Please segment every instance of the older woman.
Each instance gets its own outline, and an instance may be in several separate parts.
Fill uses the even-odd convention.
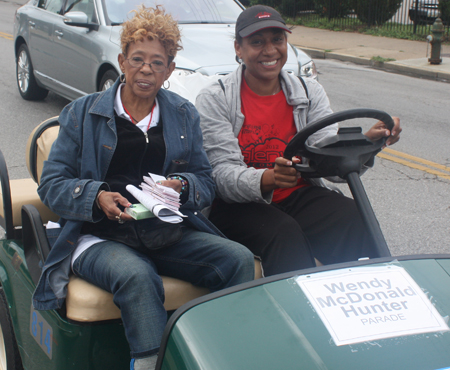
[[[240,14],[236,24],[235,53],[242,62],[238,69],[210,87],[201,91],[197,98],[196,107],[200,113],[205,149],[213,168],[213,177],[217,186],[218,199],[212,207],[210,219],[226,236],[245,245],[256,255],[261,257],[265,274],[270,275],[315,266],[315,258],[326,264],[376,256],[372,240],[366,231],[353,200],[327,189],[321,181],[311,182],[301,178],[292,166],[292,161],[282,157],[287,144],[296,133],[311,122],[332,113],[326,93],[318,82],[308,78],[303,85],[301,78],[282,70],[287,58],[288,47],[287,35],[290,31],[279,13],[271,7],[257,5],[248,8]],[[376,123],[365,135],[374,140],[388,136],[387,145],[395,143],[400,132],[399,120],[395,119],[396,124],[392,131],[387,130],[383,122]],[[314,135],[313,141],[336,133],[336,127],[330,127]]]
[[[113,294],[115,304],[120,308],[132,359],[131,369],[150,369],[154,367],[166,319],[163,285],[159,274],[175,277],[214,291],[250,280],[254,277],[253,255],[244,247],[217,235],[216,229],[198,212],[214,199],[214,189],[209,162],[202,148],[202,139],[198,114],[192,104],[161,87],[175,68],[173,60],[180,47],[180,34],[176,22],[159,7],[154,9],[141,7],[130,20],[124,23],[121,36],[122,52],[118,58],[123,74],[110,90],[81,98],[69,104],[60,115],[60,133],[45,164],[38,192],[45,204],[61,217],[59,233],[49,255],[34,296],[34,304],[37,309],[54,309],[62,306],[71,265],[73,273]],[[188,216],[182,224],[167,224],[155,218],[135,221],[123,210],[137,201],[124,189],[129,183],[138,186],[148,172],[168,176],[162,183],[180,192],[182,202],[181,211]]]

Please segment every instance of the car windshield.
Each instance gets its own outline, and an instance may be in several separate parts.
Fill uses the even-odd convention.
[[[140,0],[103,0],[103,6],[105,10],[105,17],[107,24],[117,25],[123,22],[132,15],[131,11],[138,8],[140,4],[153,7],[157,4],[161,5],[165,8],[166,12],[170,13],[178,23],[182,24],[195,23],[235,23],[238,16],[243,9],[233,0]]]

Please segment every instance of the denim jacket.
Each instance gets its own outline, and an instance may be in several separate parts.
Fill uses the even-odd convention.
[[[42,274],[33,296],[33,306],[39,310],[57,309],[61,307],[65,299],[69,277],[71,255],[76,246],[81,228],[85,221],[96,222],[105,216],[93,211],[97,193],[102,185],[108,187],[104,180],[117,144],[117,135],[114,114],[114,99],[119,83],[118,79],[114,86],[105,92],[91,94],[74,101],[64,108],[59,117],[60,132],[45,163],[38,192],[43,202],[54,212],[60,216],[61,229],[49,229],[48,234],[57,232],[56,238],[43,268]],[[202,146],[203,139],[199,123],[199,116],[194,106],[186,100],[169,91],[161,89],[157,96],[163,121],[163,132],[166,148],[166,156],[163,168],[163,175],[167,177],[172,160],[184,160],[189,163],[186,172],[175,174],[185,177],[189,183],[189,193],[187,202],[179,209],[188,217],[188,221],[195,229],[219,235],[218,231],[199,211],[210,205],[214,197],[214,184],[211,177],[211,167]]]

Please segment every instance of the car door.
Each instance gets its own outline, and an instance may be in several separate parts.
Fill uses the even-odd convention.
[[[58,19],[62,19],[61,14],[62,8],[65,0],[39,0],[37,7],[33,13],[29,15],[28,21],[29,29],[29,38],[28,47],[35,74],[39,80],[45,80],[44,84],[52,88],[54,84],[50,81],[58,61],[54,59],[53,44],[53,28],[55,23]]]
[[[54,76],[60,86],[58,86],[58,92],[67,97],[73,99],[96,91],[93,63],[93,53],[96,49],[92,41],[98,39],[98,32],[84,27],[73,26],[63,23],[67,13],[70,18],[70,12],[84,12],[88,17],[89,23],[94,23],[98,24],[98,19],[94,2],[93,0],[67,0],[62,11],[63,15],[55,24],[54,31],[54,52],[57,53],[59,61],[58,67],[54,72]]]

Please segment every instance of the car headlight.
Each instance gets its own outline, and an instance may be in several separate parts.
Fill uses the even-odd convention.
[[[308,77],[317,78],[317,70],[315,64],[313,60],[311,60],[311,61],[301,66],[300,73],[302,77]]]

